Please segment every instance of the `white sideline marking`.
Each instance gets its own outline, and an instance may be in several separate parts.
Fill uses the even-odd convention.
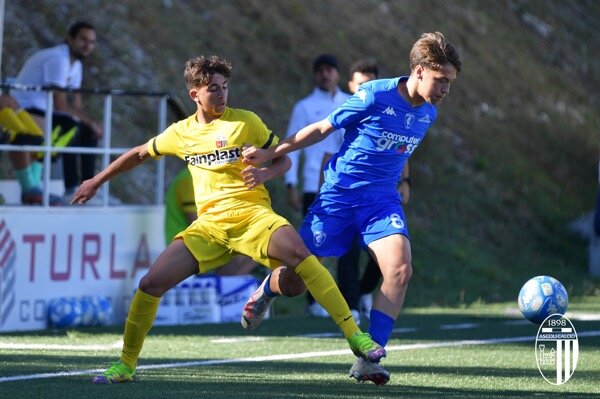
[[[267,338],[266,337],[260,336],[252,336],[248,337],[236,337],[224,338],[226,337],[211,340],[211,343],[227,343],[248,342],[252,342],[263,341]]]
[[[339,332],[325,332],[321,333],[312,333],[299,335],[299,336],[307,338],[325,338],[336,337],[340,337],[343,335]],[[405,333],[414,332],[418,331],[418,329],[413,327],[407,327],[403,328],[394,328],[391,333]]]
[[[501,324],[505,325],[525,325],[532,324],[532,323],[525,319],[521,319],[523,320],[512,320],[506,321]]]
[[[15,350],[29,350],[33,349],[40,350],[54,350],[77,351],[93,351],[114,350],[122,347],[123,341],[119,340],[111,344],[101,345],[75,345],[53,344],[35,344],[13,343],[6,343],[0,342],[0,349]]]
[[[578,311],[567,311],[565,315],[568,318],[572,320],[587,321],[596,321],[600,320],[600,313],[593,313]],[[516,316],[523,316],[518,308],[509,308],[505,310],[505,315]]]
[[[446,330],[451,330],[468,329],[480,327],[480,323],[461,323],[459,324],[446,324],[440,325],[439,329]]]
[[[223,359],[153,364],[137,366],[137,370],[144,370],[191,367],[241,363],[274,361],[346,355],[353,354],[349,349],[341,350],[272,355],[242,358]],[[517,337],[496,338],[477,340],[445,341],[433,342],[417,344],[394,345],[386,348],[387,352],[406,350],[428,349],[442,347],[448,347],[478,345],[531,341],[535,341],[536,336],[521,336]],[[101,373],[105,369],[89,369],[87,370],[69,371],[50,373],[41,373],[35,374],[0,377],[0,383],[14,381],[86,375]],[[600,336],[600,330],[579,332],[578,337],[589,336]]]

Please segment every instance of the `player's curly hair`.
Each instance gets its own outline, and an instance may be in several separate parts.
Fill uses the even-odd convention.
[[[194,88],[204,87],[209,85],[213,75],[216,73],[220,74],[227,78],[231,77],[232,66],[230,62],[215,55],[209,57],[201,56],[188,60],[185,65],[184,76],[186,83],[187,90]]]
[[[414,44],[409,55],[411,71],[418,65],[434,70],[439,70],[444,64],[451,63],[460,73],[461,67],[461,63],[459,55],[453,44],[447,41],[442,33],[437,32],[433,33],[424,33]]]

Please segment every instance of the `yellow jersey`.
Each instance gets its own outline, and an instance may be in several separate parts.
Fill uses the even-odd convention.
[[[242,150],[245,145],[267,148],[277,144],[279,140],[267,127],[257,115],[249,111],[227,107],[221,117],[207,124],[199,123],[194,114],[187,118],[171,125],[162,133],[148,141],[147,150],[154,159],[164,155],[174,155],[186,161],[192,176],[198,214],[205,212],[218,205],[222,209],[239,206],[239,201],[270,206],[270,197],[263,184],[250,189],[245,186],[241,173],[248,165],[242,162]]]

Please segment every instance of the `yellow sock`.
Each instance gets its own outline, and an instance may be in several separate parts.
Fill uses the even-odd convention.
[[[135,368],[143,345],[144,340],[154,321],[160,301],[160,298],[149,295],[138,289],[137,289],[133,298],[125,325],[124,342],[121,357],[121,361],[131,368]]]
[[[21,108],[16,114],[19,119],[25,127],[27,132],[33,135],[43,136],[42,128],[37,124],[29,112]]]
[[[346,339],[349,339],[351,336],[360,331],[354,319],[347,304],[329,271],[319,262],[315,256],[311,255],[303,261],[296,267],[295,271],[302,279],[309,291],[320,305],[323,306],[341,329]]]
[[[19,133],[28,131],[26,127],[16,114],[13,109],[6,107],[0,110],[0,125],[13,131]]]

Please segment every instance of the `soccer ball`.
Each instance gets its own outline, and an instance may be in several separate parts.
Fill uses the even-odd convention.
[[[65,297],[51,301],[48,310],[48,317],[50,325],[55,328],[67,328],[74,327],[80,324],[83,318],[83,310],[78,299],[74,298],[63,298]]]
[[[80,302],[82,309],[82,315],[81,326],[91,326],[95,324],[96,310],[96,305],[93,297],[89,296],[85,296],[81,298]]]
[[[101,296],[97,296],[93,298],[95,310],[95,316],[94,325],[105,326],[103,325],[108,325],[111,319],[113,309],[110,300],[106,297]]]
[[[524,317],[533,323],[540,324],[549,316],[553,314],[558,314],[565,315],[568,305],[568,295],[563,285],[557,280],[549,276],[538,276],[531,279],[524,284],[519,293],[518,301],[519,307]]]

